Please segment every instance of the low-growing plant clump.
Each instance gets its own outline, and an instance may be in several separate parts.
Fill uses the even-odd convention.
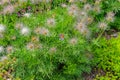
[[[92,69],[95,67],[104,70],[106,74],[101,78],[99,74],[94,77],[95,79],[99,80],[120,79],[119,73],[120,75],[119,66],[119,39],[118,34],[120,25],[119,23],[120,15],[119,17],[120,11],[120,0],[105,0],[107,1],[101,0],[1,0],[0,3],[0,79],[7,80],[69,80],[84,80],[83,73],[90,74]],[[114,30],[114,34],[109,31]],[[107,39],[102,38],[104,35]],[[113,37],[118,37],[114,39]]]
[[[106,74],[106,78],[107,76],[109,80],[110,79],[116,80],[120,78],[120,72],[119,68],[120,70],[119,66],[120,68],[119,64],[120,48],[119,50],[120,46],[120,43],[119,45],[120,39],[119,41],[120,37],[118,36],[117,38],[113,38],[109,40],[107,40],[104,38],[103,38],[100,40],[99,45],[99,46],[94,48],[96,48],[94,51],[95,54],[94,55],[95,59],[94,57],[95,60],[93,60],[93,63],[96,63],[98,68],[102,69],[107,72]]]

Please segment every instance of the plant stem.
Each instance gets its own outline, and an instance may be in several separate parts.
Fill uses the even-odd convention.
[[[100,41],[99,40],[102,36],[105,31],[105,30],[106,29],[102,30],[101,34],[97,37],[96,42]]]

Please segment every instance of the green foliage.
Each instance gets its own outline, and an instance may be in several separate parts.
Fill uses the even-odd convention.
[[[106,75],[103,76],[97,75],[95,79],[93,80],[115,80],[119,79],[118,76],[114,75],[112,74],[114,73],[108,72],[107,71]]]
[[[5,46],[9,45],[13,45],[16,49],[14,53],[12,55],[11,53],[11,58],[15,57],[16,58],[16,62],[14,65],[14,72],[12,72],[14,78],[19,78],[23,80],[28,80],[32,79],[37,80],[56,80],[60,79],[65,80],[70,79],[72,80],[78,77],[82,77],[82,73],[84,72],[89,73],[91,69],[90,66],[90,61],[88,57],[86,56],[87,54],[86,49],[87,51],[88,46],[85,46],[89,43],[85,40],[85,38],[81,36],[82,35],[72,29],[75,28],[70,26],[74,25],[74,19],[71,15],[71,18],[67,13],[66,9],[57,8],[57,9],[49,11],[47,13],[39,15],[40,14],[34,15],[36,16],[32,15],[31,16],[30,18],[23,17],[21,18],[6,16],[2,18],[2,22],[5,24],[6,24],[7,28],[8,28],[6,33],[4,34],[9,34],[5,36],[4,40],[1,40],[1,45],[5,45]],[[40,43],[42,44],[43,48],[44,49],[35,49],[34,51],[28,50],[26,50],[26,44],[31,41],[32,36],[26,36],[28,37],[23,36],[18,32],[16,32],[16,30],[14,27],[16,23],[16,22],[12,21],[15,20],[19,23],[20,22],[29,26],[31,30],[33,30],[38,26],[44,26],[50,30],[51,34],[51,36],[47,36],[37,35],[38,37],[39,36]],[[56,25],[52,28],[47,27],[45,23],[47,19],[52,15],[55,14]],[[77,44],[73,45],[69,43],[69,40],[74,37],[76,37],[78,41],[77,40]],[[63,40],[60,39],[59,36],[61,33],[65,34],[65,39]],[[50,48],[51,48],[53,47],[57,48],[57,51],[55,52],[50,52]],[[11,41],[11,37],[13,36],[17,36],[16,39],[16,40]],[[34,36],[37,36],[33,33],[35,32],[30,33]]]
[[[111,40],[107,40],[104,38],[100,39],[99,44],[98,42],[99,46],[94,46],[93,53],[94,51],[94,57],[93,64],[98,65],[96,67],[100,68],[107,72],[107,71],[111,71],[109,72],[115,76],[117,76],[117,78],[120,78],[120,65],[119,67],[120,61],[120,56],[119,58],[120,54],[120,35],[119,37],[110,39]]]
[[[0,77],[2,80],[4,73],[4,69],[6,73],[12,67],[13,71],[11,71],[10,76],[13,80],[69,80],[77,80],[82,79],[82,73],[90,73],[91,69],[91,65],[93,67],[95,66],[102,69],[107,72],[105,76],[97,76],[96,79],[99,80],[108,80],[112,78],[112,80],[120,78],[120,56],[120,37],[114,39],[108,40],[101,38],[106,29],[120,29],[120,15],[119,17],[120,11],[120,3],[116,0],[102,0],[96,5],[94,0],[88,0],[81,2],[77,0],[74,2],[69,2],[69,0],[45,0],[42,2],[31,2],[36,0],[13,0],[10,2],[13,8],[14,6],[15,11],[11,12],[10,10],[11,14],[7,13],[2,14],[1,15],[2,11],[0,11],[0,24],[4,24],[7,30],[3,33],[0,32],[0,36],[2,33],[4,37],[0,38],[0,46],[4,46],[5,50],[0,56],[7,55],[7,51],[12,50],[5,48],[8,46],[13,46],[13,52],[9,54],[8,59],[5,60],[6,65],[4,64],[4,60],[0,62]],[[27,26],[30,30],[30,35],[26,36],[22,35],[21,29],[23,28]],[[46,24],[49,18],[55,19],[55,25]],[[7,3],[0,5],[0,10],[8,10],[4,7],[9,4]],[[45,28],[41,32],[45,33],[36,34],[36,29],[41,28]],[[16,28],[16,24],[20,24],[18,23],[24,24],[20,30]],[[110,17],[114,21],[107,21],[106,16],[110,12]],[[88,8],[90,5],[90,11],[84,9],[86,4]],[[99,22],[105,22],[104,25],[100,26]],[[98,12],[93,10],[98,6]],[[39,41],[33,41],[36,36]],[[32,46],[28,45],[28,43],[32,43]],[[60,6],[64,3],[64,7]],[[72,42],[70,40],[74,38]],[[32,48],[34,45],[34,49]],[[48,1],[50,2],[43,2]],[[27,9],[30,8],[30,10]],[[71,13],[72,10],[72,15]],[[114,15],[115,12],[115,17]],[[81,27],[82,24],[82,29]],[[2,47],[1,50],[2,52]],[[54,24],[54,20],[53,23]]]
[[[2,60],[5,59],[3,60],[5,61],[0,61],[0,80],[4,80],[9,78],[12,79],[13,79],[13,78],[12,74],[11,74],[14,69],[13,68],[14,65],[12,64],[14,64],[16,59],[15,58],[11,59],[10,59],[9,55],[7,56],[2,58]]]
[[[114,22],[110,24],[112,29],[120,30],[120,17],[116,17],[115,22]]]
[[[53,53],[53,54],[48,52],[48,50],[44,50],[38,51],[32,53],[24,50],[23,51],[15,52],[18,54],[14,55],[17,59],[16,65],[14,67],[15,71],[12,73],[14,73],[14,77],[18,77],[22,79],[22,80],[25,79],[31,79],[33,78],[35,80],[46,80],[50,79],[51,80],[58,79],[62,78],[66,80],[67,78],[68,80],[68,78],[72,80],[73,79],[75,79],[75,76],[80,76],[80,73],[81,75],[83,71],[86,72],[90,72],[90,68],[89,61],[84,55],[81,54],[84,54],[79,52],[79,55],[77,51],[77,53],[72,53],[68,51],[69,48],[68,47],[66,52],[67,53],[56,52],[58,53]],[[73,48],[72,51],[74,51]],[[82,56],[79,56],[80,55]]]

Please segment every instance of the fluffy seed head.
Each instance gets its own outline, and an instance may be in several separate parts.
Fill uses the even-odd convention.
[[[68,14],[74,16],[76,16],[78,12],[78,7],[76,5],[72,5],[68,7]]]
[[[69,43],[73,45],[77,44],[77,38],[74,38],[70,39]]]
[[[26,27],[23,27],[21,30],[21,34],[25,36],[29,35],[30,33],[30,29]]]
[[[43,35],[48,36],[49,34],[49,30],[43,27],[43,28],[40,29],[40,34]]]
[[[7,78],[7,80],[13,80],[11,78]]]
[[[70,3],[76,2],[76,0],[69,0]]]
[[[93,12],[94,11],[98,13],[102,12],[101,11],[100,6],[96,5],[98,6],[94,6],[93,8]]]
[[[4,47],[2,46],[0,46],[0,53],[3,53],[4,51]]]
[[[3,33],[5,30],[5,26],[1,24],[0,25],[0,33]]]
[[[114,21],[114,15],[116,15],[112,12],[108,12],[110,13],[107,13],[106,19],[107,21],[112,22]]]
[[[51,18],[47,19],[47,25],[50,26],[54,26],[55,24],[55,19],[54,18]]]
[[[95,3],[95,5],[99,5],[101,1],[102,0],[96,0]]]
[[[65,4],[61,4],[61,7],[66,8],[68,6]]]
[[[84,6],[84,10],[88,11],[92,9],[92,6],[89,4],[85,4]]]
[[[31,13],[26,13],[22,16],[29,18],[31,15]]]
[[[83,23],[87,25],[92,23],[93,22],[93,18],[89,16],[85,16],[87,17],[83,17],[81,20],[81,23]]]
[[[15,10],[13,5],[9,5],[5,7],[4,6],[3,13],[4,14],[12,14],[14,11]]]
[[[8,0],[1,0],[0,3],[0,5],[4,5],[6,3],[10,3],[10,1]]]
[[[43,27],[39,27],[37,28],[33,31],[37,34],[46,35],[44,36],[49,36],[49,30]]]
[[[3,38],[4,37],[3,33],[0,33],[0,38]]]
[[[13,46],[7,46],[6,48],[6,52],[9,53],[13,53],[14,51],[14,50]]]
[[[41,1],[47,3],[52,2],[52,0],[43,0]]]
[[[100,22],[98,26],[100,29],[106,29],[107,27],[107,23],[103,22]]]
[[[35,45],[34,44],[30,42],[30,44],[29,42],[26,46],[27,50],[33,51],[35,49]]]
[[[55,53],[57,51],[56,47],[52,47],[52,49],[51,47],[49,51],[52,53]]]
[[[93,18],[91,17],[87,17],[86,21],[88,21],[85,23],[89,24],[93,22]]]
[[[0,60],[1,61],[3,62],[4,61],[8,59],[8,57],[6,56],[2,56]]]
[[[108,22],[113,22],[114,21],[114,17],[107,16],[106,19]]]
[[[110,12],[106,14],[108,15],[106,16],[110,16],[114,17],[115,13],[111,12]]]
[[[60,40],[64,40],[65,36],[64,34],[60,34],[59,36]]]
[[[53,0],[32,0],[30,1],[34,4],[37,4],[41,2],[43,2],[48,3],[52,1]]]
[[[75,5],[71,5],[69,8],[69,10],[74,11],[78,9],[79,8]]]
[[[31,39],[32,42],[39,42],[39,37],[33,36]]]
[[[87,16],[87,12],[83,10],[83,11],[80,12],[80,16],[85,17]]]
[[[42,2],[42,0],[32,0],[30,1],[34,4],[39,4],[37,3]]]
[[[25,26],[21,23],[16,23],[15,28],[16,29],[21,29]]]
[[[89,30],[87,28],[83,28],[81,31],[81,35],[82,34],[86,36],[90,35],[89,34]]]
[[[76,25],[76,29],[81,32],[86,26],[84,23],[81,22]]]
[[[88,28],[84,28],[81,33],[82,34],[84,34],[82,35],[88,39],[90,39],[91,35],[91,33],[89,29]]]
[[[40,26],[39,28],[38,26],[36,29],[35,27],[34,33],[39,34],[40,34],[41,30]]]
[[[80,32],[80,33],[88,38],[89,38],[90,34],[90,32],[87,27],[85,23],[80,22],[80,24],[79,22],[75,28]]]

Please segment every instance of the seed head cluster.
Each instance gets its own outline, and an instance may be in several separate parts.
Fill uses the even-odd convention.
[[[26,40],[23,44],[25,49],[29,51],[41,50],[46,47],[47,44],[45,40],[50,40],[51,36],[53,38],[52,34],[53,35],[55,36],[55,40],[59,40],[59,42],[63,42],[67,41],[67,44],[70,45],[75,46],[79,45],[79,40],[78,36],[72,35],[69,38],[66,30],[66,32],[61,31],[61,32],[59,31],[54,34],[53,34],[57,27],[57,23],[60,21],[55,18],[60,17],[58,16],[56,17],[56,14],[54,13],[44,21],[44,25],[41,26],[41,24],[36,24],[36,26],[31,26],[35,28],[31,28],[28,24],[26,24],[22,22],[16,22],[14,26],[14,29],[18,35],[17,37],[15,34],[11,36],[10,40],[15,41],[19,39],[19,36],[21,36],[25,38],[27,38],[30,40]],[[94,3],[95,4],[88,3],[87,0],[69,0],[69,4],[62,3],[61,5],[62,9],[65,8],[67,12],[67,13],[70,17],[75,18],[75,23],[74,27],[71,24],[71,28],[73,27],[73,31],[75,31],[79,33],[81,35],[87,38],[90,38],[91,36],[92,31],[90,30],[91,24],[93,24],[96,22],[93,15],[89,14],[91,13],[100,14],[101,12],[101,8],[100,3],[101,5],[102,0],[95,0]],[[100,29],[101,30],[105,30],[109,27],[108,26],[109,23],[114,21],[115,17],[115,13],[111,11],[111,12],[106,13],[104,19],[98,22],[96,28]],[[14,53],[16,50],[15,46],[11,45],[5,45],[7,46],[1,45],[0,46],[0,54],[3,53]],[[10,4],[6,6],[5,6],[2,11],[3,14],[10,14],[14,13],[15,9],[16,6]],[[6,35],[7,29],[8,29],[7,25],[5,25],[1,23],[0,26],[0,39],[5,37],[3,36]],[[28,20],[28,19],[33,17],[33,13],[31,12],[25,12],[23,9],[22,17]],[[53,1],[51,0],[30,0],[32,4],[37,4],[42,2],[47,3],[49,3]],[[57,46],[53,46],[48,48],[49,45],[47,46],[48,50],[48,52],[52,53],[56,53],[59,49]],[[9,3],[9,0],[1,0],[0,3],[2,5],[6,3]],[[76,4],[78,1],[82,3],[83,5],[80,7]],[[22,3],[28,1],[26,0],[17,0]],[[7,59],[4,56],[2,60]],[[60,27],[65,27],[61,25],[63,24],[59,24],[62,26]],[[38,21],[41,22],[43,21]],[[43,42],[45,43],[42,43]]]

